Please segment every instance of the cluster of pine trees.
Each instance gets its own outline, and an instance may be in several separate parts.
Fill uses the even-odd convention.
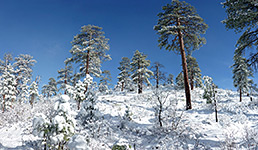
[[[159,19],[154,28],[159,36],[158,42],[160,48],[180,54],[182,59],[182,70],[176,78],[176,87],[179,89],[185,89],[186,103],[186,109],[192,109],[190,91],[197,87],[203,87],[201,71],[196,59],[192,55],[192,53],[206,43],[205,38],[200,36],[206,32],[208,26],[204,21],[197,13],[194,7],[184,1],[174,0],[169,4],[165,5],[162,10],[158,15]],[[111,85],[111,73],[107,70],[101,70],[102,63],[112,59],[107,53],[109,49],[108,39],[104,36],[103,28],[93,25],[86,25],[81,27],[80,33],[75,36],[72,41],[71,57],[67,58],[64,63],[65,67],[59,70],[57,80],[54,78],[49,78],[48,84],[42,86],[42,95],[46,97],[56,96],[59,92],[73,96],[79,93],[86,93],[91,83],[92,77],[99,78],[98,90],[106,93]],[[247,1],[226,0],[226,2],[222,3],[228,16],[223,22],[228,29],[234,29],[237,33],[242,32],[242,35],[237,42],[234,59],[234,64],[232,65],[233,71],[234,86],[239,90],[241,102],[243,93],[250,93],[256,86],[251,78],[253,75],[253,69],[257,72],[258,52],[249,52],[250,57],[248,59],[244,58],[247,49],[252,49],[256,47],[258,43],[257,33],[258,9],[256,4],[251,1]],[[28,101],[32,105],[38,94],[38,87],[39,77],[34,82],[32,79],[32,68],[36,61],[32,56],[22,54],[14,59],[10,54],[5,54],[3,60],[0,60],[0,93],[2,110],[5,111],[6,107],[11,106],[11,102],[16,101]],[[155,87],[159,88],[160,83],[174,85],[174,76],[170,73],[167,78],[165,73],[161,71],[164,66],[157,61],[150,67],[151,64],[146,55],[136,50],[132,58],[123,57],[118,68],[120,70],[117,87],[121,88],[121,91],[127,90],[132,91],[137,87],[138,93],[142,93],[144,85],[151,86],[150,78],[154,81]]]
[[[21,54],[13,59],[13,56],[10,54],[5,54],[3,60],[0,59],[0,99],[1,107],[3,112],[10,107],[12,107],[12,103],[17,101],[20,102],[29,102],[33,107],[33,104],[37,96],[39,95],[38,90],[38,82],[39,78],[37,78],[33,82],[32,78],[32,74],[33,70],[32,68],[36,62],[36,61],[32,56],[25,54]]]

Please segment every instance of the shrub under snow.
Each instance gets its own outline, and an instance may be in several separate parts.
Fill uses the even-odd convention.
[[[43,114],[39,114],[34,118],[33,123],[33,134],[41,138],[42,142],[41,144],[46,148],[52,149],[59,148],[64,148],[64,146],[70,138],[74,133],[75,131],[74,127],[75,125],[75,121],[73,117],[71,115],[70,103],[68,102],[70,98],[66,95],[62,95],[55,103],[53,113],[48,117],[47,117]]]

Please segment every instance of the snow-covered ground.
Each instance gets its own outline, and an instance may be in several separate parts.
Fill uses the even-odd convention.
[[[126,145],[128,148],[140,150],[147,149],[231,149],[258,149],[258,97],[254,97],[252,102],[249,97],[244,96],[242,102],[239,102],[239,96],[237,92],[228,90],[218,89],[216,96],[218,103],[218,118],[219,122],[215,122],[215,116],[213,104],[206,104],[206,100],[202,99],[203,90],[199,89],[192,90],[192,105],[193,109],[185,111],[184,91],[166,90],[158,94],[149,89],[140,94],[119,92],[115,92],[105,95],[99,95],[96,105],[99,111],[98,116],[101,116],[100,122],[104,125],[100,128],[107,128],[104,130],[101,129],[96,137],[91,136],[88,144],[91,149],[110,149],[115,145]],[[32,121],[36,113],[48,114],[49,110],[53,108],[54,102],[57,98],[53,98],[48,101],[36,103],[33,108],[28,104],[15,104],[12,109],[4,113],[0,113],[0,149],[36,149],[33,143],[40,138],[32,136]],[[156,115],[158,106],[157,95],[159,95],[161,100],[164,102],[163,106],[162,119],[163,127],[160,127]],[[84,129],[81,125],[77,125],[75,134],[86,135]],[[76,104],[71,100],[72,109],[75,119],[79,122],[75,115],[79,113],[76,109]]]

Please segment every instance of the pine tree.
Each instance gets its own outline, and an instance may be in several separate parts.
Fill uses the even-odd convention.
[[[173,74],[169,74],[167,78],[167,83],[168,85],[172,85],[173,87],[174,83],[174,75]]]
[[[112,79],[110,72],[111,71],[105,70],[102,72],[101,78],[99,84],[99,91],[101,92],[105,92],[109,89],[107,88],[111,85],[110,81],[111,83]]]
[[[214,90],[215,84],[214,85],[213,80],[212,78],[208,76],[204,76],[203,78],[204,82],[204,91],[203,98],[206,99],[206,103],[208,104],[212,103],[212,98],[213,98],[215,94],[213,88]]]
[[[121,91],[123,91],[125,87],[129,86],[130,78],[130,72],[131,68],[130,63],[130,59],[127,57],[122,57],[122,61],[120,62],[120,66],[117,68],[122,72],[120,72],[118,77],[117,77],[119,81],[119,83],[123,84],[121,86]]]
[[[51,77],[50,79],[49,77],[49,81],[48,84],[43,86],[42,89],[42,94],[43,94],[48,97],[57,95],[57,91],[58,91],[57,87],[57,83],[55,79]]]
[[[184,89],[185,84],[184,83],[184,77],[182,72],[180,72],[176,78],[176,85],[178,89]]]
[[[0,77],[0,95],[2,96],[1,99],[2,108],[3,112],[7,109],[7,106],[11,107],[11,103],[16,99],[17,90],[16,89],[16,85],[17,85],[14,73],[13,67],[9,64],[10,65],[5,66],[5,70],[3,71],[1,76]]]
[[[13,65],[16,71],[16,80],[17,84],[16,87],[18,92],[18,96],[20,99],[20,101],[25,101],[26,99],[26,94],[28,94],[28,90],[29,85],[31,82],[32,74],[33,70],[32,68],[37,61],[34,58],[33,60],[33,56],[26,54],[22,54],[15,58],[15,61]]]
[[[242,93],[247,92],[248,92],[251,87],[251,79],[248,78],[253,76],[252,72],[248,66],[246,59],[241,56],[237,55],[235,55],[234,58],[234,62],[233,66],[230,66],[234,69],[232,70],[233,74],[233,83],[234,85],[238,90],[240,94],[240,103],[242,100]]]
[[[164,12],[158,14],[159,19],[158,24],[154,26],[154,30],[156,30],[160,36],[158,41],[160,48],[164,48],[169,51],[173,51],[181,54],[182,59],[182,63],[184,75],[185,92],[186,98],[186,108],[187,110],[192,108],[191,104],[190,87],[189,89],[188,73],[186,60],[185,49],[188,51],[197,49],[205,43],[205,38],[200,37],[200,34],[204,34],[208,26],[204,23],[202,18],[197,14],[195,8],[189,4],[185,2],[181,2],[178,0],[174,0],[169,4],[168,4],[162,8]]]
[[[198,64],[196,60],[197,59],[190,55],[187,55],[187,66],[189,73],[189,77],[191,90],[193,90],[195,85],[195,87],[202,87],[202,78],[201,71]]]
[[[148,66],[150,66],[150,61],[145,59],[148,58],[146,57],[148,56],[141,53],[137,50],[136,50],[132,59],[131,64],[130,62],[131,66],[132,76],[131,74],[132,79],[136,84],[137,82],[138,88],[138,92],[139,94],[142,93],[143,85],[143,83],[147,83],[147,85],[151,85],[150,81],[149,80],[150,77],[153,76],[153,72],[147,69]]]
[[[73,93],[74,99],[77,101],[78,107],[77,106],[78,110],[80,109],[80,105],[82,101],[86,100],[87,94],[90,91],[85,92],[87,87],[92,84],[93,80],[93,78],[88,74],[87,73],[86,78],[84,78],[83,82],[79,80],[75,86],[74,91],[74,95]]]
[[[101,73],[101,69],[100,69],[102,61],[110,60],[111,58],[110,56],[106,54],[106,50],[107,52],[109,50],[108,39],[106,38],[105,37],[101,27],[96,26],[92,25],[88,25],[86,26],[82,26],[81,29],[81,33],[77,34],[74,38],[72,42],[73,48],[69,51],[72,55],[72,57],[67,59],[64,63],[69,63],[73,62],[79,65],[80,69],[79,77],[85,77],[87,73],[91,75],[91,76],[100,77]]]
[[[38,89],[38,83],[37,85],[36,81],[33,81],[31,84],[28,92],[30,96],[30,103],[33,108],[33,106],[34,102],[37,96],[38,97],[39,96]]]
[[[151,68],[154,74],[154,75],[153,77],[156,82],[156,88],[159,88],[159,85],[161,81],[165,81],[166,77],[165,78],[165,73],[161,71],[161,68],[164,68],[164,65],[163,65],[158,62],[154,62],[154,64]]]
[[[226,26],[227,29],[233,29],[238,33],[243,32],[243,33],[237,42],[236,47],[237,45],[236,54],[239,55],[243,55],[246,49],[252,48],[257,49],[255,53],[250,52],[250,56],[247,61],[251,64],[254,69],[257,70],[258,64],[258,54],[257,50],[258,40],[258,30],[257,26],[258,20],[258,10],[257,1],[255,0],[226,0],[223,4],[224,8],[226,8],[227,18],[223,22]]]
[[[67,85],[72,85],[72,79],[73,69],[71,64],[67,64],[69,65],[66,65],[64,69],[62,69],[58,70],[58,74],[59,74],[57,78],[58,78],[57,84],[60,85],[60,89],[64,90],[64,94],[67,94],[67,89],[66,91]]]

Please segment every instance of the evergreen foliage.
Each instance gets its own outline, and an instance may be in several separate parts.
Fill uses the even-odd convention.
[[[19,97],[19,101],[26,101],[28,92],[29,85],[31,82],[33,69],[32,68],[37,61],[34,58],[33,60],[33,56],[26,54],[20,54],[17,58],[16,56],[15,61],[13,65],[15,69],[16,79],[17,83],[16,87],[17,91],[18,92],[17,97]]]
[[[30,86],[29,89],[28,94],[29,92],[30,99],[30,103],[33,108],[33,104],[37,96],[38,98],[39,95],[38,90],[38,86],[36,82],[34,81],[33,81]]]
[[[110,81],[111,83],[112,79],[110,72],[111,71],[105,70],[102,72],[101,78],[99,84],[99,91],[102,92],[107,92],[109,88],[109,86],[111,85]]]
[[[81,29],[81,33],[77,34],[74,38],[72,42],[73,48],[69,51],[72,55],[72,57],[67,59],[64,63],[72,63],[72,62],[79,65],[80,71],[77,75],[81,78],[86,76],[86,74],[90,74],[91,76],[100,77],[101,73],[101,69],[100,69],[102,62],[107,60],[111,60],[111,57],[105,53],[109,50],[108,40],[109,39],[105,38],[104,33],[102,30],[102,28],[94,25],[88,25],[86,26],[82,26]]]
[[[204,91],[203,98],[206,99],[206,103],[208,104],[212,103],[212,98],[213,98],[215,94],[213,88],[215,88],[215,86],[213,82],[213,79],[212,78],[208,76],[204,76],[203,78],[204,82]]]
[[[125,90],[124,89],[124,88],[126,89],[130,88],[128,87],[131,81],[130,76],[131,76],[130,71],[131,71],[130,60],[128,57],[122,57],[122,61],[120,62],[120,66],[118,68],[120,71],[119,76],[116,78],[118,78],[118,82],[121,83],[121,91]]]
[[[252,77],[253,75],[251,70],[246,61],[246,59],[241,56],[235,55],[234,58],[234,62],[233,66],[230,66],[234,69],[232,70],[233,74],[233,83],[236,88],[237,88],[240,93],[240,103],[242,100],[242,93],[247,92],[250,90],[252,84],[252,80],[248,77]]]
[[[199,49],[199,47],[206,43],[205,38],[203,38],[199,35],[205,33],[208,26],[204,23],[202,18],[197,14],[195,8],[189,4],[185,2],[181,2],[178,0],[174,0],[169,4],[168,4],[162,8],[163,12],[159,13],[158,16],[159,17],[158,24],[154,28],[157,32],[159,36],[159,46],[161,49],[164,48],[169,51],[173,51],[178,54],[180,53],[182,58],[182,63],[184,75],[185,92],[186,98],[186,108],[187,110],[192,108],[188,77],[188,73],[185,54],[185,47],[189,54],[193,50]]]
[[[167,78],[167,83],[168,85],[172,85],[173,87],[174,83],[174,75],[173,74],[169,74]]]
[[[73,135],[75,131],[74,127],[76,123],[74,119],[71,114],[70,103],[67,101],[69,101],[69,97],[65,95],[63,95],[55,102],[54,109],[54,110],[51,115],[47,117],[43,114],[37,114],[35,118],[33,120],[33,131],[32,133],[40,138],[41,138],[41,143],[45,150],[46,149],[65,149],[65,145]]]
[[[71,64],[69,64],[65,66],[65,68],[58,70],[58,74],[59,74],[57,78],[58,79],[57,84],[60,85],[59,91],[60,90],[64,90],[64,94],[68,93],[67,92],[67,85],[72,85],[72,79],[73,69]]]
[[[87,92],[86,92],[89,85],[91,85],[93,81],[93,78],[88,74],[87,73],[86,78],[84,78],[83,82],[79,80],[75,86],[73,93],[74,99],[75,100],[77,101],[78,105],[78,111],[80,108],[80,103],[85,100],[86,100],[86,96]]]
[[[50,79],[49,77],[49,80],[48,85],[44,85],[42,88],[42,94],[43,94],[48,97],[57,95],[57,91],[58,91],[57,87],[57,83],[55,79],[51,77]]]
[[[12,103],[16,98],[17,91],[16,88],[17,83],[15,77],[13,68],[10,64],[6,66],[0,77],[0,91],[1,99],[2,111],[4,112],[7,108],[12,106]]]
[[[153,77],[156,82],[156,88],[160,88],[159,87],[160,82],[164,82],[166,79],[165,73],[161,71],[161,68],[164,68],[164,65],[163,65],[158,62],[154,62],[154,64],[151,68],[154,74],[154,75]]]
[[[243,55],[245,52],[245,50],[254,47],[256,50],[256,52],[250,52],[250,56],[248,60],[247,60],[253,67],[253,68],[257,70],[258,62],[258,54],[257,50],[258,40],[258,30],[257,26],[258,20],[258,10],[257,1],[255,0],[227,0],[223,3],[223,6],[226,10],[227,15],[227,19],[223,20],[223,22],[225,25],[227,29],[234,29],[237,33],[242,32],[243,32],[241,36],[238,40],[236,46],[237,46],[236,53],[238,55]]]
[[[136,50],[132,59],[131,64],[130,62],[131,66],[132,76],[131,74],[132,79],[136,84],[137,82],[138,88],[138,92],[139,94],[142,93],[143,85],[143,83],[146,83],[147,85],[151,85],[150,81],[149,80],[150,77],[153,76],[153,72],[148,69],[147,67],[150,66],[150,60],[146,60],[147,56],[142,53],[141,53],[137,50]]]
[[[183,74],[181,71],[176,78],[176,85],[178,89],[184,89],[184,79]]]
[[[202,82],[201,71],[198,64],[196,60],[197,59],[190,55],[187,55],[187,66],[189,73],[189,77],[191,89],[192,91],[194,88],[195,87],[201,87],[203,86]]]

